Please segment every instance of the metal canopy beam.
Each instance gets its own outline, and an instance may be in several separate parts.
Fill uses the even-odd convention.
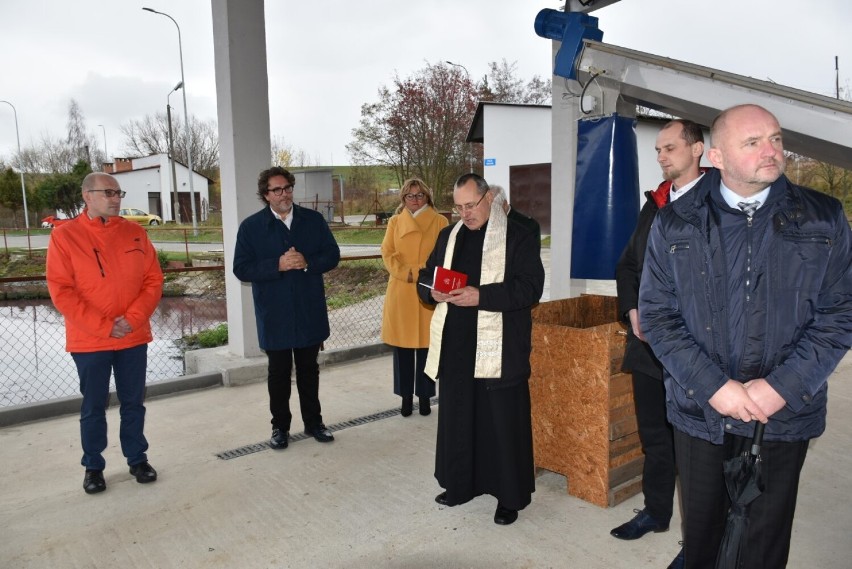
[[[584,83],[593,77],[604,87],[617,90],[624,100],[694,121],[707,127],[721,110],[741,103],[753,103],[765,107],[779,119],[784,132],[784,145],[786,150],[852,170],[852,103],[814,94],[773,83],[586,39],[578,63],[578,76]]]
[[[589,13],[618,2],[619,0],[567,0],[565,6],[564,12],[576,12]]]

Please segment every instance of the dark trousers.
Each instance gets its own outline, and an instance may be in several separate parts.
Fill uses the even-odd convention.
[[[435,393],[435,384],[424,372],[425,365],[428,353],[428,348],[410,348],[394,347],[393,354],[394,393],[401,396],[411,396],[415,394],[419,397],[433,397]]]
[[[318,394],[319,386],[319,368],[317,360],[320,344],[309,347],[267,351],[268,361],[268,390],[270,399],[271,423],[275,427],[289,432],[292,417],[289,404],[291,392],[291,374],[294,361],[296,370],[296,382],[299,396],[301,415],[306,430],[317,426],[323,422]]]
[[[751,438],[726,434],[723,445],[715,445],[676,430],[674,435],[677,464],[681,480],[681,494],[684,513],[684,541],[685,567],[689,569],[713,569],[724,531],[729,499],[724,480],[722,465],[725,460],[737,456],[750,446]],[[806,455],[809,441],[793,442],[764,442],[761,451],[762,465],[761,469],[765,490],[749,507],[749,521],[745,543],[745,559],[740,569],[780,569],[786,566],[788,556],[800,474]]]
[[[633,375],[634,398],[638,427],[638,432],[645,456],[644,461],[642,486],[646,511],[657,521],[668,524],[672,516],[676,476],[673,430],[666,417],[665,390],[662,380],[634,370]]]
[[[109,400],[110,375],[114,372],[116,392],[119,401],[120,425],[119,437],[123,454],[130,466],[147,461],[148,443],[144,435],[145,408],[144,404],[147,357],[147,343],[138,346],[121,350],[78,353],[71,354],[77,368],[80,381],[80,389],[83,399],[81,407],[80,427],[83,452],[81,463],[86,469],[103,470],[106,465],[102,453],[107,446],[107,431],[106,410]]]

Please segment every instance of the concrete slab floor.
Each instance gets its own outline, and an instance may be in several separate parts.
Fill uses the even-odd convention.
[[[672,530],[631,542],[616,541],[608,531],[633,516],[632,509],[643,507],[639,495],[612,509],[602,509],[567,495],[563,476],[542,471],[532,503],[513,526],[503,527],[492,522],[496,499],[484,496],[454,508],[441,507],[432,500],[440,490],[433,476],[437,406],[430,416],[392,417],[335,432],[336,442],[322,445],[311,439],[294,442],[284,451],[265,450],[230,460],[217,459],[216,453],[267,440],[270,431],[265,383],[228,388],[213,388],[148,401],[147,432],[151,447],[149,457],[161,476],[155,484],[139,485],[129,474],[118,447],[118,409],[109,410],[111,442],[106,452],[106,493],[90,496],[83,493],[77,415],[0,429],[0,568],[131,567],[172,568],[525,568],[666,568],[679,549],[679,516],[672,520]],[[847,568],[852,558],[852,507],[848,496],[852,474],[852,358],[847,357],[831,380],[828,429],[825,435],[813,443],[803,472],[789,568]],[[386,356],[322,369],[321,396],[325,421],[331,425],[397,407],[400,399],[392,394],[391,359]],[[293,433],[301,430],[295,391]]]

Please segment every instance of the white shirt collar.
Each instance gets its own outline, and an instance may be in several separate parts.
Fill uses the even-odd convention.
[[[747,202],[759,201],[760,203],[758,209],[766,203],[769,195],[771,186],[768,186],[758,193],[750,197],[746,198],[737,194],[722,182],[720,182],[720,192],[722,197],[729,206],[733,209],[740,209],[738,205],[739,202]]]
[[[292,207],[286,216],[282,218],[270,205],[270,210],[275,218],[284,223],[289,230],[292,224],[293,216],[293,209]]]
[[[680,188],[675,188],[674,183],[672,184],[669,195],[669,201],[672,202],[686,194],[691,188],[697,184],[699,180],[703,177],[704,173],[705,172],[701,172],[698,177],[684,185]]]

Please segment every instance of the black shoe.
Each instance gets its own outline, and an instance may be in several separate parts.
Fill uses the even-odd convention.
[[[430,401],[430,397],[419,397],[419,411],[420,415],[425,416],[429,415],[431,412]]]
[[[499,525],[509,525],[513,523],[517,520],[518,516],[518,511],[506,508],[498,504],[494,517],[494,522]]]
[[[446,490],[435,497],[435,501],[439,504],[445,506],[451,507],[456,504],[450,502]]]
[[[280,450],[288,448],[289,432],[275,427],[272,431],[272,436],[268,444],[271,449]]]
[[[660,522],[655,519],[644,510],[633,510],[637,514],[634,518],[618,527],[610,531],[611,535],[619,539],[628,540],[632,540],[639,539],[647,533],[652,532],[658,533],[668,531],[670,524]]]
[[[325,443],[334,441],[334,437],[324,424],[322,423],[314,427],[308,428],[304,431],[307,434],[314,437],[318,442]]]
[[[101,492],[105,490],[106,486],[102,470],[92,470],[86,469],[83,484],[84,491],[88,494],[93,494]]]
[[[157,480],[157,471],[146,461],[130,467],[129,471],[131,475],[135,476],[138,483],[149,483]]]
[[[406,396],[402,396],[402,401],[401,412],[400,412],[403,417],[407,417],[411,415],[413,410],[413,396],[410,395]]]
[[[683,548],[682,548],[667,569],[683,569],[685,564],[684,552]]]

